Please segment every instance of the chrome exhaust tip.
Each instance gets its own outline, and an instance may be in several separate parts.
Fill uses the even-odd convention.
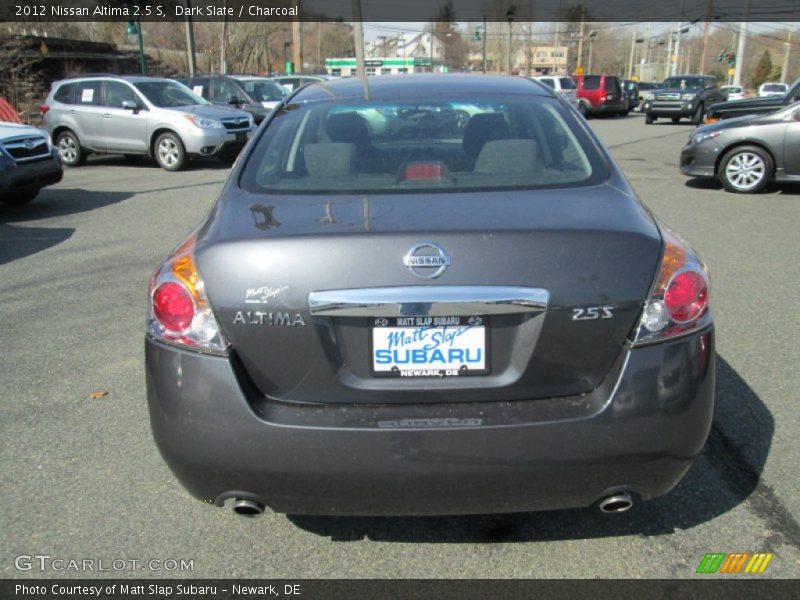
[[[607,514],[614,513],[620,513],[625,512],[632,508],[634,503],[633,499],[629,493],[619,493],[607,497],[600,501],[599,506],[600,511]]]
[[[234,512],[239,515],[253,518],[263,514],[265,510],[265,506],[261,503],[250,499],[240,498],[236,498],[232,506]]]

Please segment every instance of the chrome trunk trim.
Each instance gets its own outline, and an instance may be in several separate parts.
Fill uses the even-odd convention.
[[[309,292],[308,301],[311,314],[315,316],[362,317],[439,316],[463,316],[541,312],[546,310],[549,300],[549,291],[540,288],[505,286],[408,286],[404,287],[365,288]]]

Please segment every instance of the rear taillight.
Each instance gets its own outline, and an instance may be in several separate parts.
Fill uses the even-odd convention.
[[[40,107],[40,111],[42,115],[46,114],[49,110],[51,108],[47,105],[41,105]]]
[[[193,255],[196,237],[193,233],[175,250],[155,272],[150,280],[147,332],[149,336],[160,341],[198,351],[221,354],[227,353],[229,345],[216,320],[205,292],[205,286],[196,266]]]
[[[705,327],[712,322],[708,304],[709,281],[705,266],[690,247],[667,228],[662,226],[662,231],[664,238],[664,249],[658,275],[646,302],[633,339],[634,343],[640,344],[656,342],[682,335]]]

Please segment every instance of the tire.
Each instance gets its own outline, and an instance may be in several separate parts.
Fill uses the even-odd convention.
[[[587,107],[585,103],[581,102],[580,102],[577,107],[578,111],[584,118],[588,119],[589,117],[589,112]]]
[[[672,117],[671,120],[672,124],[678,124],[680,121],[680,117]]]
[[[0,203],[10,206],[20,206],[29,203],[37,197],[41,189],[37,189],[32,191],[18,192],[12,195],[0,197]]]
[[[87,154],[80,144],[76,135],[71,131],[67,130],[60,133],[57,137],[56,144],[63,163],[69,167],[76,167],[81,165],[86,161]]]
[[[772,180],[774,169],[774,163],[772,157],[762,148],[755,146],[739,146],[726,153],[720,162],[718,176],[725,189],[735,193],[757,193],[766,188]]]
[[[619,114],[620,116],[625,117],[629,115],[630,109],[622,111]]]
[[[649,113],[646,113],[645,118],[645,124],[650,125],[654,123],[657,119],[656,117]]]
[[[691,122],[693,125],[698,126],[702,124],[704,117],[704,108],[702,104],[700,104],[692,117]]]
[[[159,135],[154,144],[154,156],[159,166],[168,171],[178,171],[184,168],[188,162],[185,149],[183,143],[176,134],[167,132]]]

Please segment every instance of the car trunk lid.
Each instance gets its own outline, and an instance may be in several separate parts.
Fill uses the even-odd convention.
[[[606,376],[638,318],[660,260],[662,239],[652,218],[635,199],[608,185],[578,189],[447,194],[413,194],[374,196],[261,196],[238,191],[227,198],[224,210],[218,205],[202,233],[197,252],[198,265],[215,314],[247,376],[262,394],[287,401],[358,403],[487,401],[569,396],[590,392]],[[465,373],[423,377],[381,372],[373,353],[382,342],[375,329],[384,327],[383,339],[395,333],[394,349],[418,348],[399,344],[419,329],[438,334],[446,349],[448,332],[463,331],[474,354],[480,350],[483,360]],[[420,362],[402,368],[430,372],[430,353]]]

